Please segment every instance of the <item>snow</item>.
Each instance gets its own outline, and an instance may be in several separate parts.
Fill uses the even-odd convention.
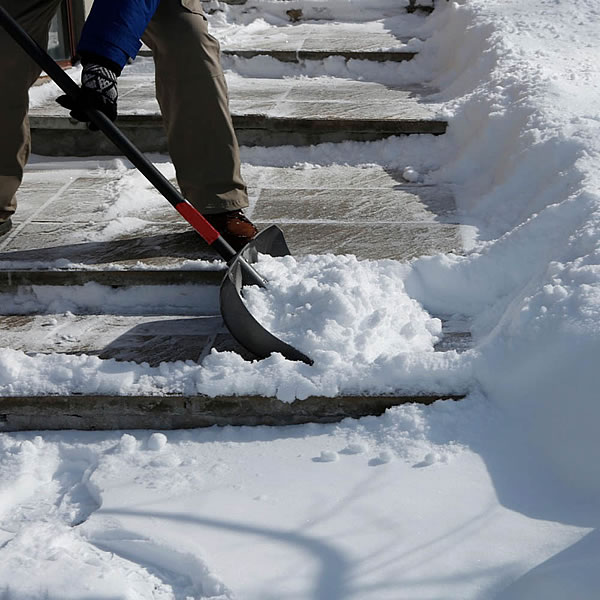
[[[79,598],[95,593],[108,598],[381,598],[488,598],[565,549],[585,542],[591,529],[585,513],[556,492],[552,482],[519,441],[505,436],[506,418],[479,395],[461,403],[398,407],[381,416],[331,425],[313,425],[284,428],[225,428],[172,432],[67,432],[2,435],[0,540],[0,588],[7,598]],[[159,436],[160,452],[153,446]]]
[[[598,496],[600,492],[598,375],[600,297],[599,50],[596,32],[599,8],[585,0],[467,0],[444,3],[422,24],[417,37],[427,39],[413,64],[401,64],[371,76],[430,82],[450,121],[448,134],[433,141],[414,139],[302,149],[245,149],[243,159],[251,164],[352,164],[397,160],[390,153],[415,147],[407,176],[452,185],[463,221],[476,229],[469,254],[424,257],[403,265],[382,261],[360,263],[351,257],[313,256],[293,263],[300,277],[282,277],[295,259],[263,260],[277,295],[250,294],[248,300],[268,324],[301,344],[293,314],[270,306],[292,304],[315,332],[305,349],[320,356],[314,367],[292,364],[277,356],[251,364],[229,353],[212,353],[203,364],[164,363],[157,369],[83,357],[34,357],[4,349],[0,358],[0,389],[4,394],[73,391],[136,393],[194,388],[203,393],[260,393],[288,400],[314,394],[420,388],[471,392],[463,402],[399,407],[375,417],[329,425],[282,428],[229,428],[182,432],[92,433],[0,434],[0,589],[6,598],[80,598],[100,589],[106,598],[343,598],[578,599],[595,599],[599,588]],[[463,315],[471,320],[474,348],[464,354],[432,352],[439,325],[433,314]],[[253,6],[269,7],[261,27],[282,25],[286,3],[258,2],[226,8],[213,19],[215,28],[253,23]],[[392,2],[371,3],[336,0],[328,6],[305,0],[301,6],[326,18],[356,20],[391,8]],[[236,77],[246,69],[272,68],[265,61],[230,66]],[[367,337],[372,325],[386,331],[384,348]],[[399,304],[408,317],[391,325],[393,310]],[[332,76],[353,76],[341,66]],[[319,303],[332,305],[333,317]]]

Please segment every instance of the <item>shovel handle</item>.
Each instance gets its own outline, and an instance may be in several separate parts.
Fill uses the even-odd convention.
[[[91,122],[98,127],[182,216],[200,235],[203,239],[217,251],[225,261],[229,262],[237,254],[219,233],[177,190],[113,123],[106,115],[95,109],[86,108],[85,111]],[[15,20],[4,8],[0,5],[0,24],[22,49],[36,62],[69,97],[76,101],[80,99],[81,91],[79,87],[48,54]],[[262,279],[255,271],[257,282],[263,283]]]

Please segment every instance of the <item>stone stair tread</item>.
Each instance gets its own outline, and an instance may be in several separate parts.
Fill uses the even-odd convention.
[[[43,263],[54,269],[65,263],[115,266],[125,269],[147,267],[165,269],[180,269],[183,263],[192,260],[215,260],[219,258],[193,231],[165,234],[149,226],[148,233],[138,237],[129,237],[103,242],[86,242],[65,244],[61,240],[81,233],[79,224],[38,224],[29,225],[13,242],[9,250],[0,254],[0,268],[6,271],[19,270],[19,264],[29,265]],[[461,226],[453,224],[429,223],[396,223],[279,222],[293,255],[329,253],[354,254],[361,259],[386,259],[407,260],[415,257],[443,252],[461,252]],[[274,222],[255,221],[260,229]]]
[[[269,55],[280,60],[295,61],[306,59],[321,59],[332,56],[338,56],[361,60],[394,61],[411,59],[416,53],[416,43],[409,37],[399,38],[389,31],[384,30],[383,23],[335,23],[325,27],[320,23],[303,23],[282,27],[268,26],[262,29],[254,30],[251,35],[225,37],[222,43],[222,54],[227,55],[239,56],[248,58],[263,54]]]
[[[318,1],[313,0],[309,3],[301,3],[296,0],[219,0],[220,3],[226,4],[232,7],[241,7],[243,12],[246,12],[246,5],[252,10],[258,8],[263,9],[283,4],[286,9],[294,7],[300,10],[304,9],[307,14],[312,18],[330,19],[335,17],[335,7],[330,9],[331,3],[326,0]],[[388,2],[374,2],[371,4],[366,3],[360,7],[364,10],[367,9],[386,16],[396,14],[400,11],[407,13],[412,13],[416,11],[422,11],[426,13],[432,12],[435,4],[435,0],[424,0],[422,1],[404,0],[392,5]],[[213,11],[213,4],[212,0],[202,0],[205,12],[211,14]]]
[[[102,224],[63,223],[59,222],[33,222],[27,224],[0,254],[0,267],[6,270],[13,270],[20,265],[24,268],[37,268],[41,262],[54,269],[71,265],[107,265],[111,268],[150,268],[177,269],[181,267],[181,263],[191,260],[214,260],[218,257],[185,222],[173,224],[147,223],[144,231],[133,234],[124,233],[105,241],[85,241],[93,234],[101,235],[103,228]]]
[[[19,205],[13,231],[0,242],[0,284],[73,284],[94,281],[108,285],[164,284],[188,277],[191,282],[218,283],[223,262],[214,262],[218,257],[141,176],[133,180],[134,186],[153,194],[141,220],[128,225],[116,233],[112,227],[111,207],[119,197],[115,191],[119,178],[134,176],[133,171],[105,170],[88,172],[73,162],[66,176],[57,176],[52,164],[28,169],[18,196]],[[265,167],[244,164],[242,173],[248,183],[252,205],[249,214],[261,226],[275,223],[281,226],[294,254],[329,252],[353,253],[362,258],[394,258],[402,260],[436,252],[461,249],[461,227],[455,224],[455,206],[451,191],[446,187],[410,183],[404,180],[401,168],[337,166],[309,168]],[[123,219],[137,216],[133,210],[119,216]],[[214,261],[206,264],[189,264],[197,260]]]
[[[289,222],[281,225],[293,255],[334,253],[338,254],[354,254],[360,259],[392,259],[404,261],[415,257],[443,252],[455,252],[460,253],[462,246],[460,226],[451,224],[425,223],[387,223],[383,224],[341,223],[297,223]],[[257,221],[259,227],[268,224]]]
[[[249,58],[260,55],[267,55],[280,60],[294,62],[304,59],[313,60],[334,56],[364,60],[391,61],[408,60],[415,55],[418,45],[412,36],[397,37],[380,22],[370,23],[333,23],[324,28],[322,23],[303,22],[297,24],[282,26],[267,25],[262,28],[253,28],[250,34],[245,32],[241,35],[237,28],[233,34],[228,34],[227,30],[215,33],[220,41],[222,55]],[[140,56],[151,56],[151,50],[143,45]]]
[[[421,100],[432,91],[420,86],[396,88],[373,82],[316,77],[297,79],[249,78],[233,75],[228,78],[231,108],[233,116],[255,114],[283,118],[327,119],[331,117],[362,120],[396,120],[402,117],[413,120],[436,120],[435,105],[424,104]],[[154,93],[154,77],[149,74],[124,74],[119,81],[119,111],[122,118],[144,117],[160,119],[160,112]],[[70,121],[68,111],[55,103],[53,98],[29,110],[32,126],[36,127],[43,118],[60,117]],[[78,128],[86,129],[83,124],[77,124]]]
[[[225,263],[220,270],[193,270],[182,268],[161,268],[151,269],[127,268],[127,264],[121,263],[120,268],[105,269],[81,269],[83,268],[57,269],[40,267],[27,269],[9,268],[0,268],[0,290],[4,292],[9,291],[17,286],[79,286],[94,283],[100,285],[114,287],[147,286],[187,284],[204,285],[220,285],[225,272]]]
[[[336,50],[318,49],[300,49],[296,50],[284,49],[267,49],[259,45],[255,48],[250,49],[242,48],[232,48],[223,50],[222,55],[249,59],[261,56],[267,56],[283,62],[298,63],[304,60],[322,60],[333,57],[339,57],[349,60],[360,60],[380,62],[402,62],[415,58],[416,52],[405,50],[358,50],[341,48]]]
[[[220,348],[224,342],[242,355],[250,356],[231,339],[219,314],[194,316],[176,315],[127,315],[107,314],[85,315],[44,314],[40,315],[10,315],[0,316],[0,346],[31,353],[49,353],[82,354],[97,356],[103,359],[114,359],[158,366],[163,361],[191,360],[197,362],[214,347]]]
[[[231,113],[241,145],[278,145],[287,144],[304,145],[326,141],[369,140],[395,135],[418,133],[443,134],[448,123],[438,115],[439,105],[427,103],[424,99],[432,90],[417,86],[397,88],[373,82],[316,77],[296,79],[246,78],[232,73],[228,79]],[[47,155],[69,155],[84,156],[116,153],[116,148],[101,134],[89,132],[84,125],[71,120],[67,111],[55,103],[53,98],[30,110],[34,152]],[[157,101],[154,96],[154,77],[149,74],[126,74],[119,79],[120,113],[117,123],[139,148],[145,151],[166,151],[166,140]]]
[[[76,308],[66,313],[20,314],[0,314],[0,346],[32,354],[69,354],[97,356],[102,359],[113,359],[157,366],[162,362],[189,361],[199,363],[212,349],[234,351],[250,361],[254,357],[238,344],[227,331],[218,310],[218,305],[215,294],[214,305],[209,301],[209,307],[190,315],[189,310],[183,307],[172,309],[169,314],[157,307],[132,310],[144,314],[124,314],[96,308],[92,314],[77,314]],[[444,325],[442,338],[436,347],[436,351],[456,350],[462,352],[469,348],[471,340],[469,331],[458,331]],[[199,300],[205,292],[198,287]]]

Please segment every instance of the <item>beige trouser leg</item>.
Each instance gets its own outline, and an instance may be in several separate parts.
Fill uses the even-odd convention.
[[[219,58],[219,44],[208,32],[207,21],[203,14],[200,0],[162,0],[142,39],[152,49],[156,71],[156,91],[166,128],[169,151],[176,169],[178,183],[185,197],[199,210],[207,214],[248,207],[246,188],[240,173],[239,150],[229,111],[227,89]]]
[[[28,107],[28,91],[42,71],[8,35],[0,26],[0,221],[6,220],[16,209],[15,194],[21,182],[24,168],[30,154],[30,133],[27,115]],[[49,24],[61,0],[1,0],[4,7],[43,48],[47,46]]]

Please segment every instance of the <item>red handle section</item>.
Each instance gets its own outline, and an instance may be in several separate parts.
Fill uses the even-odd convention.
[[[201,236],[209,245],[212,245],[220,236],[219,232],[190,204],[186,202],[181,202],[174,206],[181,215]]]

